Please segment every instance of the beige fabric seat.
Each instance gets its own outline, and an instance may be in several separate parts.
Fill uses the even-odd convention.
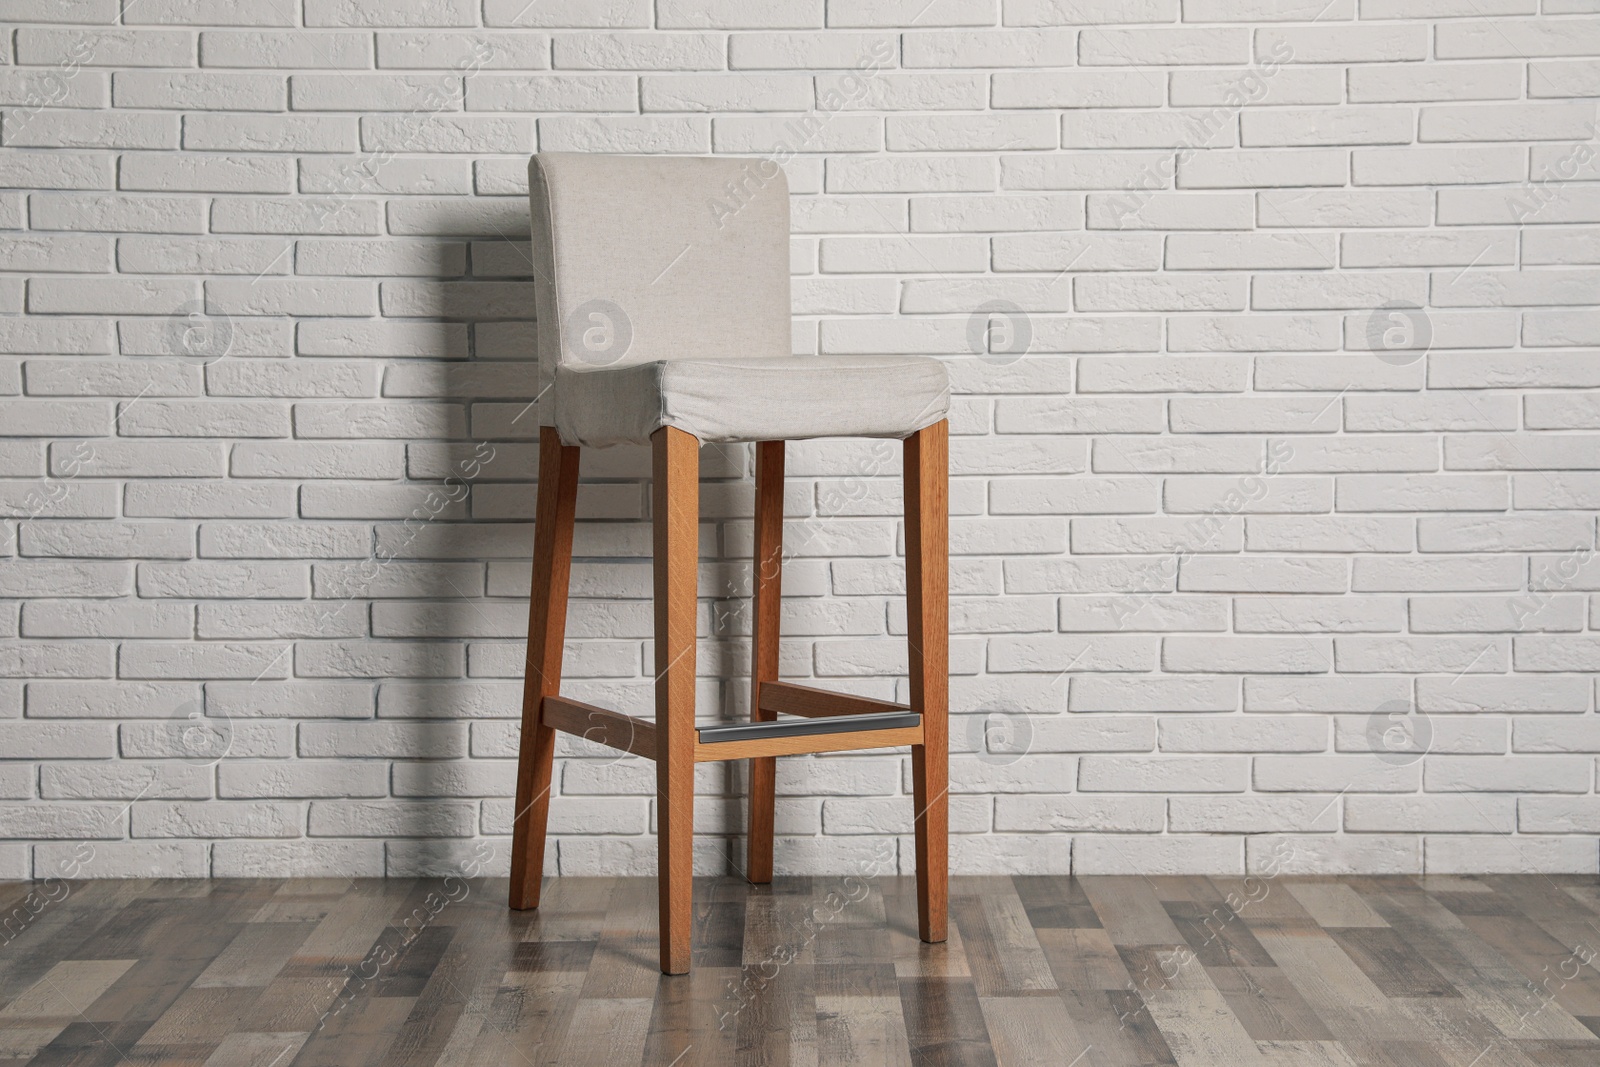
[[[796,356],[791,353],[788,191],[782,170],[769,160],[544,153],[531,158],[530,177],[543,425],[555,426],[564,444],[594,446],[647,441],[661,427],[680,429],[705,442],[784,440],[837,436],[904,438],[946,417],[949,401],[947,371],[937,359],[907,356]]]
[[[650,362],[612,369],[558,368],[555,381],[556,424],[564,441],[595,445],[645,441],[658,429],[668,425],[692,434],[702,442],[785,440],[840,436],[901,438],[945,416],[949,397],[946,371],[938,361],[922,357],[782,356],[760,359],[687,359]]]

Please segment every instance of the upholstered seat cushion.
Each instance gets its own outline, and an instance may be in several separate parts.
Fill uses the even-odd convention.
[[[768,356],[760,358],[682,358],[610,367],[561,366],[556,372],[554,393],[555,425],[564,443],[592,446],[645,441],[659,428],[671,426],[689,433],[703,442],[782,440],[843,436],[903,438],[944,418],[950,403],[946,368],[937,359],[908,356]]]

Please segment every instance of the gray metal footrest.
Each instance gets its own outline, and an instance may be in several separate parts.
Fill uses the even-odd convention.
[[[915,727],[920,724],[921,716],[915,712],[888,712],[831,716],[824,718],[785,718],[772,721],[724,724],[697,727],[700,744],[724,742]]]

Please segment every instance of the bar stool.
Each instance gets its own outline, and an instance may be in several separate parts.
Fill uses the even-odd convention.
[[[911,745],[913,765],[919,933],[923,941],[943,942],[947,925],[948,380],[942,363],[925,357],[791,355],[789,199],[785,175],[774,160],[540,153],[529,169],[541,397],[538,495],[510,892],[512,909],[538,907],[556,730],[656,760],[661,971],[681,975],[690,965],[694,766],[699,762],[750,759],[748,879],[758,885],[772,879],[776,756]],[[903,439],[910,705],[838,694],[778,680],[785,440],[847,436]],[[651,443],[656,717],[653,722],[564,698],[560,686],[580,447]],[[710,442],[756,442],[755,559],[751,723],[696,727],[695,708],[698,446]]]

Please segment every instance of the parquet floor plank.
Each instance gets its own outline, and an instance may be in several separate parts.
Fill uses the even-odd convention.
[[[502,881],[300,879],[78,883],[11,928],[0,950],[0,1067],[583,1067],[587,1065],[822,1067],[841,1065],[1139,1067],[1596,1067],[1600,1056],[1600,878],[1527,876],[1408,878],[992,877],[952,879],[949,940],[932,946],[918,940],[915,882],[907,877],[781,878],[759,887],[732,878],[696,883],[691,974],[665,979],[657,969],[655,884],[648,878],[551,878],[537,911],[509,912]],[[0,902],[22,907],[39,885],[0,884]]]

